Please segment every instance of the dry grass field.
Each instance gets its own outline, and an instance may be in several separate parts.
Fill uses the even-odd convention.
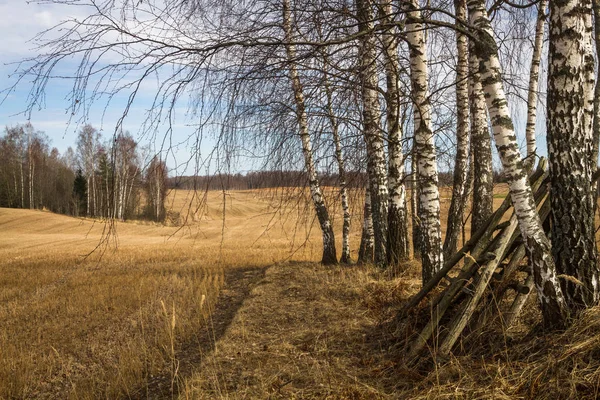
[[[381,309],[392,307],[419,287],[417,264],[400,280],[389,280],[376,271],[356,267],[324,269],[313,263],[322,255],[320,233],[306,194],[295,189],[268,190],[196,193],[187,191],[173,191],[169,196],[169,218],[166,225],[136,221],[107,225],[102,221],[62,216],[41,211],[0,209],[0,398],[165,398],[177,393],[184,398],[235,398],[294,397],[365,398],[388,397],[394,393],[389,387],[377,387],[385,373],[385,349],[364,338],[381,335],[374,330],[384,320]],[[354,194],[352,248],[356,259],[362,214],[360,193]],[[333,209],[337,234],[342,221],[337,201]],[[448,210],[450,193],[442,192],[443,214]],[[507,191],[500,187],[496,201],[501,202]]]
[[[171,214],[186,225],[165,226],[147,222],[129,222],[108,226],[102,221],[67,217],[41,211],[0,209],[0,383],[0,398],[90,398],[141,397],[153,382],[174,384],[179,373],[176,355],[183,345],[198,340],[198,331],[209,323],[212,308],[228,273],[263,268],[283,259],[318,260],[320,241],[318,227],[312,225],[312,212],[303,202],[282,202],[283,194],[266,192],[196,193],[180,191],[169,194]]]

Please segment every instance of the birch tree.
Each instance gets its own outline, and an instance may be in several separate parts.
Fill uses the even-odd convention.
[[[389,197],[386,161],[382,134],[379,123],[380,119],[380,107],[378,94],[377,60],[375,42],[373,31],[373,4],[371,0],[356,0],[359,38],[358,69],[358,77],[360,82],[362,102],[363,133],[367,149],[370,195],[374,233],[374,262],[381,267],[387,263],[388,209],[388,201]]]
[[[385,25],[381,34],[387,90],[385,94],[386,108],[386,121],[388,137],[388,156],[389,160],[388,175],[389,199],[388,222],[388,247],[387,251],[388,263],[393,266],[409,258],[408,225],[406,202],[406,191],[404,183],[405,174],[404,167],[405,161],[402,146],[403,133],[400,117],[400,105],[401,95],[399,86],[400,72],[400,65],[398,57],[398,36],[394,24],[392,2],[388,0],[384,0],[379,4],[380,16],[380,22]]]
[[[114,180],[112,189],[114,198],[114,209],[111,215],[121,220],[125,220],[131,213],[134,207],[133,189],[140,170],[139,165],[139,155],[136,149],[138,145],[129,132],[121,132],[114,138],[111,155]]]
[[[438,185],[438,176],[434,136],[431,127],[431,113],[428,95],[426,47],[421,20],[420,8],[417,0],[412,0],[406,4],[407,10],[407,17],[406,30],[409,49],[412,95],[413,99],[415,141],[417,156],[417,174],[419,182],[419,217],[422,240],[421,246],[422,278],[425,284],[443,265],[443,261],[440,218],[440,203]]]
[[[373,262],[374,252],[374,241],[373,222],[370,191],[368,185],[365,191],[365,197],[363,215],[363,222],[362,229],[360,247],[359,245],[358,262],[361,264]]]
[[[96,197],[97,193],[97,184],[95,174],[97,166],[98,151],[100,144],[100,133],[92,126],[88,124],[83,126],[78,135],[77,144],[77,151],[80,167],[87,182],[86,205],[86,216],[96,216],[98,212],[98,206]]]
[[[569,318],[569,313],[556,271],[556,266],[552,257],[550,243],[544,232],[541,221],[536,209],[532,191],[527,178],[527,173],[519,151],[514,128],[509,112],[501,75],[502,72],[498,56],[498,49],[483,0],[468,0],[469,21],[473,28],[472,33],[475,38],[473,49],[479,62],[478,67],[489,113],[495,141],[509,186],[511,198],[528,254],[542,311],[544,324],[548,326],[564,326]]]
[[[546,10],[548,6],[548,0],[541,0],[538,5],[538,13],[536,21],[534,44],[531,64],[530,68],[528,92],[527,105],[527,118],[525,136],[526,134],[527,152],[527,161],[526,165],[531,169],[535,163],[535,157],[537,150],[535,131],[537,118],[538,86],[539,84],[539,73],[542,51],[544,35],[544,30],[546,15]]]
[[[463,221],[464,210],[467,198],[467,178],[469,166],[469,89],[468,79],[469,71],[468,48],[468,41],[466,35],[457,30],[456,35],[457,58],[456,77],[456,150],[453,179],[452,199],[448,214],[446,235],[444,245],[444,257],[448,258],[456,252],[458,240]],[[461,24],[467,18],[466,0],[455,0],[454,5],[457,25]]]
[[[600,142],[600,68],[597,68],[596,83],[594,91],[594,101],[593,105],[594,109],[593,128],[593,149],[590,161],[592,168],[596,171],[598,168],[598,161]],[[596,54],[600,54],[600,0],[593,0],[594,24],[594,39]],[[594,188],[597,193],[598,186],[596,180],[594,183]],[[595,209],[597,209],[597,200],[594,204]]]
[[[325,50],[321,52],[323,60],[322,68],[323,78],[323,88],[326,100],[325,107],[325,112],[331,128],[332,137],[334,145],[334,153],[338,168],[340,193],[341,203],[343,215],[342,238],[342,247],[340,261],[343,265],[351,263],[350,248],[350,237],[351,217],[347,184],[346,170],[340,132],[340,125],[339,120],[334,110],[334,105],[333,88],[330,81],[329,64],[329,58]],[[319,33],[319,41],[323,37],[320,24],[317,28]]]
[[[574,311],[596,305],[599,298],[599,275],[594,221],[596,196],[592,179],[597,162],[590,159],[593,152],[594,85],[595,65],[592,43],[593,22],[592,0],[570,0],[562,2],[550,2],[550,37],[548,85],[548,101],[547,138],[551,181],[550,185],[552,241],[552,252],[559,273],[575,277],[580,283],[567,279],[560,281],[569,305]]]
[[[168,174],[167,167],[164,161],[155,156],[152,159],[147,169],[146,174],[147,207],[147,212],[150,218],[158,222],[164,221],[166,214],[165,200],[167,193],[167,178]]]
[[[296,49],[292,29],[292,19],[289,0],[283,0],[283,26],[285,38],[285,44],[288,66],[288,70],[294,95],[299,134],[302,145],[302,151],[305,162],[305,167],[308,177],[312,201],[318,218],[322,233],[323,245],[323,253],[321,262],[324,264],[336,264],[337,260],[335,240],[333,228],[318,180],[317,173],[313,160],[312,147],[304,101],[304,96],[300,79],[296,66]]]
[[[413,144],[411,154],[411,194],[410,198],[411,204],[412,237],[413,254],[415,259],[421,260],[421,247],[422,240],[421,225],[419,217],[419,182],[417,176],[417,159],[416,142],[413,137]]]
[[[479,62],[473,40],[471,41],[469,62],[470,74],[469,86],[470,96],[471,136],[473,175],[472,205],[471,218],[471,232],[475,232],[489,219],[493,211],[493,178],[492,161],[491,140],[488,128],[486,102],[479,69]]]

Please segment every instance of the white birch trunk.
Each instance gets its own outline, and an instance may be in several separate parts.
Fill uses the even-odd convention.
[[[594,109],[593,132],[593,149],[590,161],[593,171],[598,171],[598,160],[600,143],[600,68],[597,69],[596,83],[594,93],[594,103],[593,105]],[[594,34],[596,54],[600,56],[600,0],[593,0],[594,22]],[[594,181],[593,185],[595,193],[597,193],[597,181]],[[597,200],[594,204],[594,208],[597,209]]]
[[[552,233],[553,254],[558,273],[575,277],[581,284],[566,280],[560,281],[569,306],[573,312],[596,305],[599,299],[599,273],[595,235],[595,208],[596,196],[592,178],[595,171],[590,160],[593,153],[593,133],[595,64],[592,43],[592,0],[570,0],[561,2],[550,2],[550,36],[548,86],[548,117],[547,121],[551,211],[550,218]]]
[[[322,264],[337,264],[337,259],[334,232],[318,181],[317,174],[313,159],[312,146],[308,128],[308,124],[304,101],[304,97],[300,80],[296,67],[296,48],[293,41],[292,30],[292,24],[289,0],[283,0],[283,25],[285,33],[286,51],[288,62],[288,68],[292,85],[296,106],[296,112],[306,171],[308,175],[312,201],[315,208],[322,232],[323,244],[323,249]]]
[[[92,191],[91,186],[91,177],[88,177],[87,180],[87,190],[86,197],[87,195],[86,204],[86,216],[89,217],[90,215],[91,204],[90,203],[91,196],[90,193]]]
[[[29,167],[29,208],[32,209],[34,208],[34,186],[35,166],[32,158],[30,154]]]
[[[24,197],[24,179],[23,162],[24,162],[23,160],[20,164],[20,169],[21,187],[21,208],[25,208]]]
[[[470,74],[469,85],[471,104],[470,102],[471,124],[471,138],[473,174],[473,179],[471,223],[471,232],[477,232],[486,222],[493,213],[493,180],[492,157],[491,140],[487,120],[486,101],[479,71],[479,60],[475,53],[474,44],[471,40],[471,53],[469,59]]]
[[[162,214],[161,210],[162,210],[161,181],[161,177],[158,173],[158,170],[155,174],[156,186],[156,192],[155,209],[156,221],[158,222],[160,219]]]
[[[485,5],[484,0],[468,0],[469,20],[474,27],[473,33],[476,38],[474,42],[474,51],[479,60],[479,68],[497,149],[501,159],[510,190],[511,199],[518,219],[520,231],[525,243],[532,266],[535,283],[542,309],[544,323],[548,326],[564,326],[569,316],[564,297],[556,273],[556,268],[551,253],[551,246],[543,230],[541,221],[536,209],[532,192],[518,147],[513,124],[510,115],[501,77],[501,68],[498,56],[498,51]]]
[[[538,14],[537,18],[532,59],[530,68],[527,107],[526,138],[527,148],[527,160],[526,165],[531,169],[535,164],[535,158],[537,149],[535,132],[537,111],[539,72],[542,52],[544,33],[544,29],[546,14],[546,9],[548,5],[548,0],[541,0],[538,6]]]
[[[93,189],[92,193],[93,207],[93,211],[92,216],[96,217],[98,213],[97,198],[97,193],[96,182],[95,171],[92,177],[92,185]],[[88,189],[89,191],[89,186]]]
[[[358,30],[363,33],[359,40],[359,77],[361,86],[363,113],[363,133],[366,143],[371,199],[374,234],[374,262],[378,265],[383,267],[387,264],[388,206],[389,195],[388,191],[387,170],[385,152],[382,134],[379,124],[380,120],[380,106],[378,98],[378,84],[375,39],[372,32],[373,26],[372,0],[356,0],[358,23]]]
[[[28,172],[29,204],[29,210],[34,208],[33,200],[34,192],[33,188],[34,172],[34,164],[32,151],[31,138],[31,132],[28,135],[28,145],[27,143],[28,148],[27,153],[28,151]]]
[[[456,134],[456,152],[454,169],[452,198],[448,214],[446,234],[444,244],[444,257],[447,258],[453,255],[457,250],[458,238],[462,227],[464,211],[467,198],[467,181],[469,166],[469,91],[468,78],[469,72],[468,45],[467,36],[457,30],[456,35],[457,55],[456,78],[456,113],[457,117]],[[462,21],[466,21],[467,14],[466,5],[466,0],[455,0],[456,25],[460,25]]]
[[[426,44],[424,40],[423,26],[419,21],[421,17],[418,0],[411,0],[407,5],[407,38],[410,49],[410,64],[412,93],[413,97],[415,142],[418,155],[417,160],[417,173],[419,181],[419,217],[422,235],[421,253],[423,277],[422,278],[424,283],[443,267],[443,260],[440,219],[440,203],[438,185],[438,178],[435,143],[433,133],[431,129],[431,113],[428,95],[428,75],[426,53]]]
[[[374,244],[374,238],[373,223],[371,205],[371,199],[369,187],[367,186],[365,192],[363,225],[358,257],[358,262],[361,264],[369,263],[373,262]]]
[[[419,183],[417,175],[417,161],[416,142],[413,137],[413,148],[411,152],[411,199],[410,197],[411,205],[412,235],[413,253],[414,258],[420,260],[421,258],[421,243],[422,241],[421,226],[419,218]]]
[[[399,83],[400,65],[398,57],[398,42],[396,28],[392,26],[393,22],[393,12],[391,0],[381,0],[380,5],[380,16],[383,23],[391,26],[383,30],[382,35],[387,90],[386,97],[386,121],[388,136],[388,154],[389,158],[388,177],[389,199],[388,222],[388,246],[387,250],[388,264],[393,266],[398,265],[400,261],[409,260],[408,223],[406,205],[406,191],[404,183],[405,174],[404,167],[405,161],[402,146],[403,133],[400,118],[400,94]]]
[[[117,217],[119,220],[123,220],[123,210],[124,194],[126,183],[124,175],[122,169],[117,175],[118,180],[117,183]]]
[[[342,250],[340,260],[341,264],[350,264],[352,260],[350,254],[350,241],[351,213],[350,213],[346,174],[344,158],[339,130],[339,121],[335,114],[333,104],[333,91],[330,84],[328,69],[328,59],[327,54],[323,51],[323,68],[324,80],[323,84],[327,100],[326,111],[331,126],[333,139],[335,150],[335,155],[338,166],[340,193],[343,216],[342,237]]]

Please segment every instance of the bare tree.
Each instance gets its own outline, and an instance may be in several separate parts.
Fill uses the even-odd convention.
[[[321,260],[323,264],[336,264],[337,260],[334,231],[319,183],[316,170],[313,159],[313,153],[305,108],[303,91],[296,67],[296,49],[294,43],[294,38],[292,32],[292,19],[290,8],[289,0],[283,0],[283,28],[285,32],[286,50],[288,61],[288,68],[294,94],[299,131],[305,163],[305,168],[307,172],[311,194],[312,201],[316,211],[322,233],[323,241],[323,255]]]
[[[100,134],[95,128],[88,124],[83,126],[78,135],[77,144],[77,151],[81,170],[86,178],[87,184],[86,212],[87,216],[96,216],[98,211],[97,198],[96,200],[97,191],[96,174],[98,152],[100,144]]]
[[[140,174],[139,157],[137,150],[138,145],[129,132],[121,132],[115,138],[113,142],[111,152],[113,176],[114,176],[113,183],[114,209],[111,215],[121,220],[125,220],[131,214],[134,206],[133,201],[134,188],[139,174]]]
[[[568,280],[561,281],[564,295],[573,311],[596,305],[599,299],[599,272],[594,224],[596,195],[592,178],[598,161],[590,159],[593,152],[594,84],[594,55],[592,49],[593,15],[592,0],[570,1],[550,3],[550,43],[549,54],[547,139],[551,181],[550,185],[552,240],[552,251],[558,272],[577,278],[578,284]]]
[[[536,23],[534,43],[533,51],[530,69],[527,105],[526,140],[527,144],[527,164],[530,169],[535,163],[535,159],[537,147],[536,142],[535,132],[537,117],[538,88],[539,82],[539,72],[542,52],[546,14],[546,10],[548,6],[548,0],[541,0],[538,5],[538,13]]]
[[[166,214],[165,200],[167,195],[167,183],[168,173],[166,163],[156,156],[152,158],[152,159],[146,171],[147,210],[149,217],[158,222],[164,221]]]
[[[385,92],[389,166],[388,170],[389,200],[388,223],[388,247],[387,252],[388,262],[392,267],[409,258],[408,223],[406,204],[406,191],[404,183],[405,175],[404,165],[405,161],[402,145],[403,137],[400,104],[401,100],[401,92],[399,87],[400,75],[400,63],[398,57],[398,37],[394,23],[392,3],[390,0],[382,0],[379,5],[380,23],[384,25],[381,35],[382,39],[387,91]]]
[[[361,238],[358,257],[358,262],[362,264],[373,262],[374,250],[374,241],[373,224],[370,191],[368,185],[365,192],[364,210],[363,215],[363,222]]]
[[[547,326],[562,326],[566,324],[569,314],[560,284],[557,277],[556,268],[551,252],[550,243],[544,232],[541,221],[536,209],[532,191],[527,178],[527,174],[518,147],[513,124],[508,110],[508,106],[501,76],[502,71],[498,57],[498,50],[488,16],[484,0],[468,0],[469,21],[474,28],[472,32],[476,39],[473,50],[479,61],[479,70],[489,112],[495,140],[509,186],[512,201],[531,264],[534,280],[542,310],[544,322]]]
[[[369,166],[367,170],[369,174],[370,195],[374,233],[374,262],[378,265],[383,266],[387,264],[388,204],[389,199],[387,170],[382,133],[379,123],[380,119],[380,106],[378,96],[377,61],[375,42],[373,31],[373,2],[369,0],[356,0],[359,38],[358,73],[361,88],[362,100],[363,133],[365,139]]]
[[[446,235],[444,245],[444,255],[446,259],[456,252],[459,234],[462,227],[464,214],[467,198],[467,178],[469,166],[469,89],[468,78],[469,74],[468,41],[466,35],[457,30],[456,35],[457,56],[456,77],[456,151],[454,169],[452,199],[448,214]],[[455,0],[454,5],[458,25],[465,21],[467,16],[466,0]]]
[[[493,176],[492,161],[491,140],[487,122],[486,101],[479,68],[479,63],[474,42],[471,40],[470,62],[470,78],[469,82],[471,123],[471,141],[473,164],[473,179],[471,221],[471,232],[475,232],[489,219],[493,211]]]
[[[591,163],[595,171],[598,169],[598,163],[600,139],[600,69],[597,67],[596,83],[594,91],[594,101],[593,105],[594,109],[593,128],[593,149],[591,155]],[[600,54],[600,0],[593,0],[594,26],[594,39],[596,54]],[[597,200],[593,203],[596,210],[597,208]],[[597,193],[597,181],[595,181],[595,190]]]
[[[420,8],[417,0],[412,0],[406,4],[407,10],[407,22],[406,27],[410,56],[411,83],[413,100],[415,141],[417,157],[417,173],[419,181],[419,202],[418,209],[422,241],[421,245],[422,279],[425,284],[443,265],[443,260],[440,215],[440,204],[436,155],[434,135],[431,129],[431,111],[428,96],[426,48],[421,20]]]

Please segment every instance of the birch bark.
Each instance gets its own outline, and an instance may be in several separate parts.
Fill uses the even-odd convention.
[[[390,24],[382,32],[382,38],[387,91],[385,96],[386,104],[386,121],[388,136],[388,154],[389,158],[388,175],[389,200],[388,219],[388,247],[387,252],[388,264],[393,266],[409,258],[408,225],[406,205],[406,191],[404,183],[405,174],[404,167],[404,156],[402,148],[403,133],[400,118],[400,99],[399,78],[400,68],[398,56],[398,46],[396,29],[393,25],[393,15],[392,2],[388,0],[381,0],[380,5],[380,19],[383,24]]]
[[[533,54],[530,69],[527,106],[526,139],[527,147],[527,159],[526,164],[529,169],[533,168],[535,161],[535,157],[537,149],[535,133],[537,110],[538,93],[539,73],[543,42],[546,11],[548,4],[548,0],[541,0],[538,6],[538,13],[536,25]]]
[[[296,105],[296,112],[299,128],[299,133],[302,144],[302,149],[305,162],[305,166],[308,176],[312,200],[315,208],[322,232],[323,247],[322,264],[337,264],[337,259],[334,233],[329,215],[317,177],[317,174],[313,159],[311,138],[309,134],[307,117],[305,109],[304,98],[302,87],[296,66],[296,47],[293,40],[291,14],[289,0],[283,0],[283,26],[285,35],[286,51],[289,72]]]
[[[419,218],[421,226],[422,239],[421,248],[422,272],[422,279],[425,284],[443,265],[443,260],[440,219],[440,203],[438,185],[438,178],[435,143],[433,133],[431,129],[431,114],[428,96],[426,46],[421,19],[418,0],[411,0],[406,3],[407,9],[407,19],[406,28],[410,54],[411,87],[413,92],[415,141],[417,154],[417,173],[419,181]]]
[[[356,0],[359,33],[363,33],[359,40],[359,75],[362,97],[363,134],[366,142],[370,188],[374,237],[374,262],[379,266],[385,266],[387,262],[386,252],[387,248],[388,223],[388,202],[389,198],[386,161],[382,133],[379,125],[380,117],[380,107],[378,97],[378,84],[375,39],[372,32],[373,24],[372,0]]]
[[[370,191],[367,186],[365,193],[363,225],[358,257],[358,262],[361,264],[369,263],[373,262],[374,248],[374,238]]]
[[[600,85],[598,84],[600,81],[600,67],[597,71],[595,90],[594,91],[594,101],[593,105],[594,109],[593,130],[593,148],[590,163],[594,171],[598,171],[598,162],[600,139]],[[600,0],[593,0],[594,24],[594,34],[596,54],[600,55]],[[594,181],[594,189],[596,193],[598,188],[597,181]],[[597,209],[597,200],[594,203],[594,208]]]
[[[543,230],[541,221],[535,207],[533,195],[518,147],[513,124],[511,120],[501,77],[501,68],[498,56],[498,49],[483,0],[468,0],[469,20],[474,29],[472,34],[477,38],[474,42],[474,53],[480,61],[478,65],[495,140],[509,186],[511,198],[519,224],[520,230],[526,246],[542,311],[544,324],[548,326],[564,326],[568,320],[569,314],[560,284],[557,277],[555,264],[551,254],[550,243]]]
[[[417,173],[417,161],[416,142],[413,138],[413,147],[411,153],[411,173],[412,177],[411,182],[411,209],[412,231],[413,253],[414,258],[420,260],[421,258],[421,247],[422,239],[421,226],[419,216],[419,183]]]
[[[471,135],[473,174],[473,197],[471,217],[471,232],[476,232],[489,218],[493,212],[493,178],[492,161],[491,140],[487,122],[486,100],[485,98],[479,70],[479,62],[476,55],[473,41],[470,42],[471,48],[469,60],[471,74],[469,84],[470,95],[471,131]]]
[[[457,250],[458,239],[462,225],[465,206],[467,198],[467,178],[469,166],[469,95],[468,74],[469,70],[468,59],[468,44],[466,35],[457,31],[456,35],[457,55],[456,78],[456,112],[457,116],[456,135],[456,152],[454,169],[452,198],[448,214],[446,234],[444,244],[444,257],[447,258],[453,255]],[[454,0],[457,27],[462,21],[466,21],[467,14],[466,5],[466,0]]]
[[[323,54],[324,58],[323,72],[324,74],[324,88],[327,100],[326,111],[331,127],[335,150],[335,155],[338,166],[340,193],[343,216],[342,237],[342,253],[340,259],[341,264],[351,264],[350,247],[350,233],[351,215],[349,205],[345,165],[339,129],[339,122],[334,112],[333,103],[333,95],[331,86],[329,81],[329,77],[327,69],[328,60],[326,54]]]
[[[590,161],[593,150],[594,89],[595,65],[592,43],[592,0],[571,0],[560,2],[550,2],[550,37],[549,58],[547,138],[550,172],[551,225],[552,251],[558,272],[575,277],[581,284],[566,279],[561,281],[563,291],[572,311],[577,311],[597,304],[599,297],[598,283],[599,274],[594,222],[596,197],[592,177],[595,171]]]

